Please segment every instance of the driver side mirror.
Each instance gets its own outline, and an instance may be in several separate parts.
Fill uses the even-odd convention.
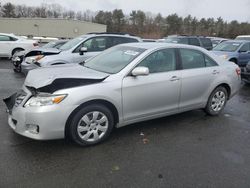
[[[137,67],[133,69],[132,74],[132,76],[144,76],[149,75],[149,69],[146,67],[140,66],[142,67]]]
[[[81,47],[80,50],[79,54],[82,55],[88,51],[86,47]]]

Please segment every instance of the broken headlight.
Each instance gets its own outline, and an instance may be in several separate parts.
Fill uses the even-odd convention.
[[[58,104],[65,99],[67,95],[65,94],[61,95],[39,95],[31,97],[25,104],[24,106],[26,107],[30,107],[45,106],[56,104]]]

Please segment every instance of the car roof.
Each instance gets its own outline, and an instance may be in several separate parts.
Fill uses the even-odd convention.
[[[203,48],[196,46],[189,45],[183,44],[167,43],[157,42],[151,43],[153,42],[145,42],[141,43],[130,43],[120,44],[120,46],[124,46],[140,48],[146,49],[161,48],[165,48],[163,47],[170,48],[183,48],[196,49],[203,50]]]
[[[113,36],[118,37],[131,38],[140,39],[141,41],[141,38],[140,37],[127,34],[117,34],[113,33],[115,34],[111,33],[90,33],[83,35],[77,37],[85,37],[89,38],[87,37],[100,36]]]
[[[248,42],[249,44],[250,41],[246,40],[228,40],[224,42],[230,42],[231,43],[236,42],[247,43]]]
[[[250,37],[250,35],[238,35],[240,36],[236,36],[239,37]]]

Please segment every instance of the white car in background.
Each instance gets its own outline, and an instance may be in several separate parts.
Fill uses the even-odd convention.
[[[23,37],[16,36],[13,34],[0,33],[0,57],[7,57],[9,58],[13,56],[16,52],[24,50],[26,51],[36,47],[38,47],[38,42],[34,40],[30,40],[26,39]]]

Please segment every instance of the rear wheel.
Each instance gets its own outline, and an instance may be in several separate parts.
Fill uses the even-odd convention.
[[[93,104],[85,107],[78,111],[73,117],[71,121],[68,129],[70,138],[76,143],[82,146],[91,145],[93,145],[101,142],[105,140],[110,134],[114,126],[114,120],[112,112],[106,107],[102,105],[97,104]]]
[[[219,86],[212,92],[208,100],[205,110],[207,114],[214,116],[220,114],[221,112],[224,108],[226,104],[228,96],[228,92],[227,91],[224,87],[220,86]]]

